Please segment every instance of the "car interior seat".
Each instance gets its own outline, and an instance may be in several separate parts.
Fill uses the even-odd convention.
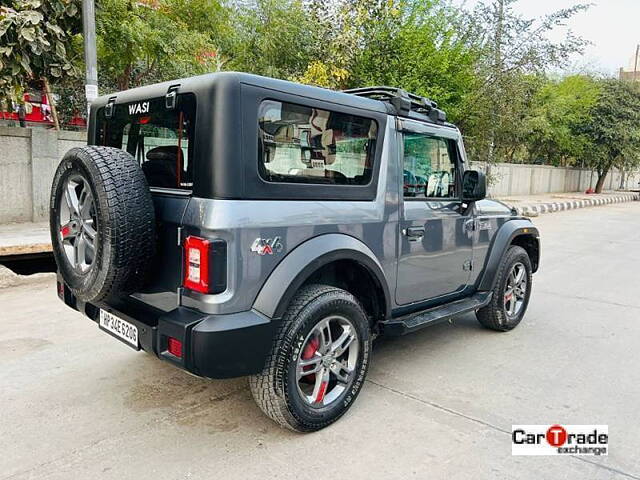
[[[182,149],[174,145],[167,145],[153,148],[146,153],[146,160],[142,165],[142,169],[146,177],[148,182],[151,186],[169,188],[174,188],[178,187],[178,179],[177,172],[178,164],[182,165],[183,161]]]

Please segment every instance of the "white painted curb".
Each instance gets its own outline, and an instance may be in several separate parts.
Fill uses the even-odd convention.
[[[538,204],[514,206],[519,215],[530,216],[538,216],[539,214],[548,213],[588,207],[627,202],[640,200],[640,195],[633,193],[622,193],[619,194],[581,200],[571,200]]]

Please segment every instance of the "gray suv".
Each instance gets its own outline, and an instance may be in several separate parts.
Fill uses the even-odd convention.
[[[214,379],[249,375],[251,392],[262,411],[281,425],[299,431],[314,431],[329,425],[346,412],[362,388],[371,359],[372,340],[379,335],[402,335],[467,312],[476,312],[481,325],[503,333],[517,326],[525,314],[540,253],[538,229],[501,203],[485,199],[486,181],[483,173],[467,169],[462,136],[433,101],[390,87],[375,87],[339,92],[241,73],[217,73],[134,89],[99,98],[91,107],[87,147],[71,149],[61,161],[52,185],[50,227],[58,269],[57,293],[64,302],[96,322],[102,330],[137,350],[142,349],[193,374]]]

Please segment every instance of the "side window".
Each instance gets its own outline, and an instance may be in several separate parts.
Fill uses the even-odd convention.
[[[372,119],[299,105],[269,100],[261,104],[259,112],[259,172],[263,179],[272,182],[356,185],[367,185],[372,177],[375,146],[377,135],[377,123]]]
[[[167,110],[163,98],[152,99],[128,104],[116,105],[114,115],[109,119],[104,118],[104,108],[98,114],[97,144],[115,147],[127,151],[138,160],[150,186],[167,188],[191,190],[193,183],[193,150],[190,146],[193,135],[193,122],[195,114],[195,100],[192,95],[181,95],[178,107],[172,110]]]
[[[403,170],[403,193],[405,198],[453,198],[457,197],[456,186],[456,148],[453,140],[417,133],[405,133],[403,145],[404,149]]]

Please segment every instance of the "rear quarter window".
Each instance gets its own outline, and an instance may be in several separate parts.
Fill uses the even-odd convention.
[[[177,107],[170,110],[166,108],[164,97],[138,101],[130,103],[115,105],[113,115],[107,119],[104,107],[97,112],[96,144],[119,148],[128,152],[137,159],[151,187],[187,190],[192,190],[193,184],[194,161],[193,157],[195,110],[195,97],[190,94],[178,95]]]
[[[260,176],[266,181],[272,182],[342,185],[368,185],[372,178],[378,127],[375,120],[354,115],[273,100],[265,100],[260,104],[259,113],[258,144],[258,159]]]

